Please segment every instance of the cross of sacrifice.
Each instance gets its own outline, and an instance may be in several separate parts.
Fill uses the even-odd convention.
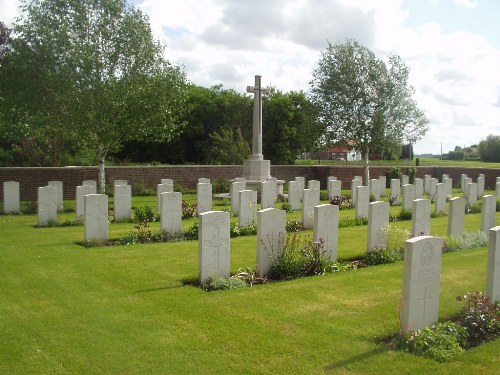
[[[255,82],[254,86],[247,86],[246,92],[254,94],[253,122],[253,128],[252,151],[252,159],[257,160],[263,160],[262,147],[262,95],[267,94],[267,90],[261,88],[261,76],[257,75],[255,77]]]

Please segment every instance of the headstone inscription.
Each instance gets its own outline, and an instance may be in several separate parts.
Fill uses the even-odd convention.
[[[20,193],[19,182],[15,181],[4,181],[3,184],[3,193],[4,213],[20,213]]]
[[[160,228],[170,233],[176,233],[181,232],[182,210],[182,193],[178,192],[167,192],[161,194],[161,207],[162,209],[160,217]]]
[[[305,229],[312,229],[314,225],[314,207],[319,203],[316,198],[317,196],[316,191],[311,189],[304,189],[302,213],[302,219],[303,225]]]
[[[338,232],[339,210],[339,205],[324,204],[322,205],[318,205],[314,207],[314,217],[313,240],[316,242],[321,242],[323,246],[323,250],[328,258],[333,261],[337,261],[338,243]]]
[[[368,224],[367,251],[368,252],[380,247],[387,247],[387,237],[384,232],[385,228],[389,225],[389,212],[390,206],[388,202],[377,201],[369,203]]]
[[[42,227],[44,226],[48,226],[50,222],[57,222],[57,210],[58,206],[57,191],[56,187],[48,186],[43,187],[39,187],[37,192],[38,194],[38,226]]]
[[[275,259],[281,256],[285,242],[285,233],[286,211],[274,208],[268,208],[257,212],[257,242],[256,265],[256,272],[260,277],[268,274]]]
[[[108,239],[108,196],[103,194],[89,194],[84,196],[84,239],[87,241],[97,240],[98,241],[104,241]],[[88,187],[92,188],[94,187],[90,186]]]
[[[461,197],[454,197],[450,199],[449,206],[448,224],[447,235],[450,236],[458,236],[463,234],[464,230],[465,206],[465,198]]]
[[[405,244],[404,257],[404,267],[403,286],[400,321],[400,327],[403,334],[416,330],[422,329],[438,321],[441,262],[441,255],[442,241],[439,237],[424,236],[408,239]]]
[[[198,267],[200,282],[204,283],[211,277],[230,277],[230,213],[221,211],[211,211],[200,214],[199,219],[198,250]]]

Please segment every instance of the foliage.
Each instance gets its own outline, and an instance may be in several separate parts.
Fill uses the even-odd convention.
[[[412,218],[412,210],[408,209],[401,209],[398,215],[397,214],[397,219],[400,220],[411,220]]]
[[[317,119],[317,110],[302,91],[284,93],[272,87],[268,89],[268,93],[263,99],[263,122],[265,125],[265,137],[263,137],[263,154],[270,160],[273,165],[278,165],[293,164],[299,155],[305,150],[311,150],[315,149],[317,140],[322,136],[322,128]]]
[[[399,344],[400,349],[418,355],[434,359],[440,362],[450,361],[449,360],[463,352],[463,348],[467,340],[468,335],[466,329],[458,324],[451,322],[445,322],[441,323],[436,323],[429,327],[416,331],[412,331],[401,337]]]
[[[210,291],[227,290],[243,288],[247,286],[247,283],[243,280],[237,277],[231,277],[227,278],[221,277],[212,277],[207,280],[202,286],[205,290]]]
[[[251,268],[242,269],[240,268],[236,274],[233,276],[240,279],[244,281],[250,287],[254,285],[267,283],[266,282],[268,281],[266,276],[258,276],[255,270]]]
[[[393,263],[399,261],[403,259],[403,253],[401,249],[387,248],[384,246],[380,247],[377,247],[367,253],[363,260],[368,265],[377,265],[389,263]]]
[[[311,86],[312,100],[320,111],[319,117],[325,128],[326,143],[352,141],[352,146],[363,155],[365,162],[365,180],[369,182],[369,170],[368,163],[370,152],[383,154],[385,149],[397,147],[404,141],[414,143],[426,133],[428,120],[413,99],[414,89],[409,83],[409,70],[398,55],[389,56],[388,66],[371,51],[354,40],[348,40],[344,43],[334,45],[330,43],[322,54],[313,75]]]
[[[479,201],[472,205],[468,203],[466,203],[465,208],[465,213],[468,214],[472,214],[481,213],[482,209],[482,203],[483,202]]]
[[[340,219],[338,224],[339,228],[342,227],[358,226],[367,225],[368,223],[368,218],[366,217],[355,218],[349,217],[345,217],[341,219]]]
[[[280,206],[280,209],[284,210],[285,212],[289,213],[294,211],[290,203],[286,202],[282,202]]]
[[[479,144],[478,147],[481,160],[487,162],[500,162],[500,136],[491,134],[487,136],[486,140],[482,140]]]
[[[212,145],[209,161],[210,164],[221,165],[243,164],[243,162],[250,154],[250,148],[248,142],[244,139],[240,128],[233,129],[231,128],[222,128],[215,132],[210,134]]]
[[[412,184],[416,183],[415,182],[416,174],[416,168],[412,167],[411,167],[409,168],[408,169],[409,183]]]
[[[339,206],[339,210],[342,209],[348,209],[352,208],[352,201],[350,198],[343,196],[334,196],[330,198],[330,204]]]
[[[397,179],[401,180],[402,176],[402,173],[399,167],[392,167],[388,169],[386,173],[386,188],[389,188],[391,179]]]
[[[246,226],[239,226],[234,223],[230,223],[230,237],[234,237],[252,235],[256,235],[257,231],[256,225],[255,224],[251,224]]]
[[[293,219],[286,222],[285,227],[286,232],[298,232],[304,230],[304,227],[302,221],[298,219]]]
[[[302,238],[296,232],[291,235],[287,236],[281,256],[275,258],[271,267],[268,277],[272,279],[281,280],[291,279],[303,276],[320,275],[324,274],[330,267],[333,262],[327,257],[324,248],[324,244],[322,241],[314,242],[309,238]]]
[[[158,221],[159,217],[159,213],[158,212],[154,206],[149,204],[144,205],[146,206],[136,208],[135,211],[135,221],[140,223],[145,222],[153,222]]]
[[[405,245],[405,241],[411,237],[411,233],[408,229],[393,225],[390,224],[383,229],[383,236],[388,249],[392,251],[398,251],[402,253]]]
[[[147,187],[142,183],[132,184],[132,195],[135,196],[154,196],[158,193],[156,191],[148,187]]]
[[[213,192],[216,193],[225,193],[229,192],[230,184],[229,180],[225,178],[221,179],[221,178],[217,179],[216,179],[213,184]]]
[[[457,297],[457,300],[464,302],[462,309],[458,316],[458,323],[465,327],[469,335],[468,339],[467,346],[476,346],[500,337],[500,304],[491,304],[488,297],[481,292],[477,291],[467,293],[466,295]]]
[[[32,214],[37,213],[38,207],[38,202],[36,201],[28,201],[23,205],[22,212],[26,214]]]
[[[93,150],[99,163],[99,192],[104,193],[104,164],[109,153],[115,151],[127,140],[146,139],[157,141],[171,138],[182,124],[180,117],[184,108],[186,77],[181,68],[173,65],[164,58],[164,46],[154,39],[147,17],[124,0],[94,1],[22,0],[21,5],[21,15],[14,27],[9,43],[11,48],[1,66],[1,79],[0,91],[5,98],[5,113],[9,114],[9,123],[20,140],[54,139],[53,145],[61,149],[66,143]]]
[[[182,219],[187,219],[192,218],[196,216],[196,209],[198,207],[194,204],[189,204],[184,200],[182,200]]]
[[[185,234],[185,238],[188,240],[197,240],[198,238],[199,230],[199,226],[198,221],[195,221],[188,229]]]

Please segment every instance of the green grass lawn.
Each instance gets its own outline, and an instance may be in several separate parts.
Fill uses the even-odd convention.
[[[197,278],[198,241],[138,245],[84,248],[76,243],[83,240],[83,226],[44,228],[36,228],[37,215],[0,215],[0,374],[314,374],[321,373],[344,374],[454,374],[497,374],[500,367],[500,340],[470,350],[450,363],[441,363],[393,350],[380,342],[398,332],[403,263],[397,263],[228,291],[208,292],[187,283]],[[454,315],[460,307],[454,297],[485,288],[487,248],[443,254],[439,319],[444,320]],[[367,226],[339,228],[339,259],[346,259],[364,255]],[[243,267],[255,267],[256,236],[231,238],[231,272]],[[110,224],[110,237],[117,238],[133,229],[133,223]],[[442,236],[446,233],[447,217],[431,220],[431,234]],[[479,230],[480,214],[466,215],[466,231]],[[155,197],[134,197],[134,207],[155,203]],[[59,221],[72,220],[74,212],[59,215]],[[354,216],[354,210],[341,210],[341,217]],[[411,222],[405,221],[393,224],[410,229]],[[193,220],[182,223],[187,228]],[[288,218],[301,216],[293,212]],[[74,202],[65,202],[67,208]]]
[[[500,168],[500,163],[475,161],[440,160],[439,158],[419,158],[419,166],[436,166],[459,167],[467,168],[471,167],[494,168]],[[360,166],[364,166],[364,161],[348,161],[328,160],[308,159],[306,160],[296,160],[295,165],[317,165]],[[396,167],[415,166],[417,160],[370,160],[370,166],[392,166]]]

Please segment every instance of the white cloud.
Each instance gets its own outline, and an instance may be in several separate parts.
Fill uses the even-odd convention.
[[[468,8],[477,8],[478,4],[478,1],[476,0],[454,0],[454,3],[459,6],[462,6]]]

